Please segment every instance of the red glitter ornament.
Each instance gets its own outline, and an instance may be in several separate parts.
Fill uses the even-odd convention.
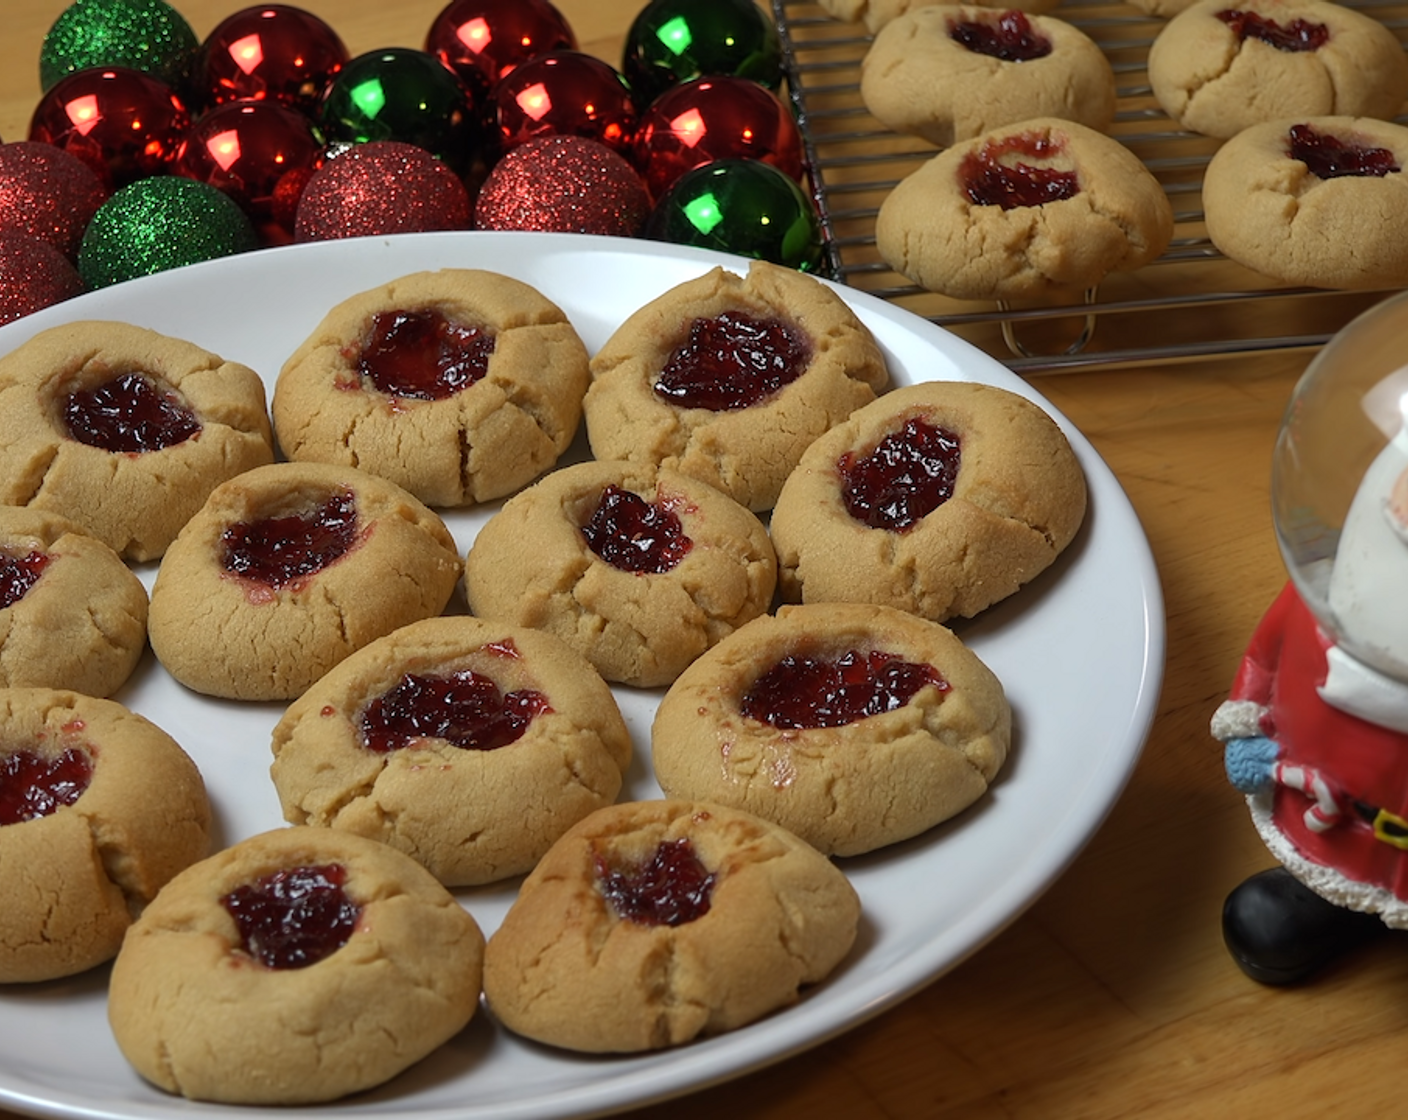
[[[109,195],[97,173],[75,156],[49,144],[19,141],[0,146],[0,232],[30,234],[48,242],[70,259],[75,259],[86,225]]]
[[[516,230],[634,236],[642,229],[650,208],[650,198],[639,175],[623,157],[599,142],[576,136],[549,136],[528,141],[505,155],[490,172],[477,199],[474,216],[475,228],[487,230]]]
[[[48,241],[24,232],[0,232],[0,324],[7,323],[82,293],[84,285],[74,264]]]
[[[491,97],[491,110],[501,151],[507,151],[532,138],[549,135],[577,135],[596,140],[626,156],[634,134],[636,111],[629,91],[619,73],[607,63],[582,52],[560,51],[524,62],[498,83]]]
[[[557,50],[577,50],[576,37],[563,15],[547,0],[454,0],[436,16],[427,35],[425,50],[435,55],[472,88],[484,95],[503,77],[525,61]]]
[[[290,189],[300,193],[320,160],[323,147],[309,120],[295,111],[271,101],[231,102],[211,110],[191,126],[173,164],[174,173],[212,185],[234,199],[258,226],[277,226],[266,239],[282,241],[292,237],[298,194],[289,199]]]
[[[655,199],[661,198],[672,184],[687,171],[719,159],[752,159],[770,164],[799,182],[804,175],[802,141],[798,124],[781,99],[760,84],[745,78],[721,76],[691,80],[666,90],[641,114],[632,155]]]
[[[92,168],[110,191],[139,179],[167,172],[191,119],[183,103],[169,86],[145,73],[121,67],[81,70],[61,80],[43,95],[32,117],[28,139],[48,143],[71,153]]]
[[[230,15],[217,25],[201,46],[191,84],[210,105],[236,100],[270,100],[312,115],[325,88],[350,58],[348,49],[333,28],[314,14],[286,5],[270,4],[247,8]]]
[[[321,166],[307,182],[296,212],[295,240],[301,242],[404,233],[464,229],[470,225],[470,197],[464,185],[448,166],[420,147],[396,141],[375,141],[353,146]]]

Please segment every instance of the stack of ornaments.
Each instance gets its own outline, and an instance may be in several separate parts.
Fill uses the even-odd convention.
[[[650,238],[718,249],[810,271],[820,264],[821,230],[803,182],[802,142],[796,122],[777,92],[783,79],[778,31],[752,0],[650,0],[629,30],[621,70],[581,51],[570,25],[548,0],[452,0],[433,21],[421,50],[393,46],[352,57],[333,28],[301,8],[272,4],[238,10],[199,42],[184,18],[163,0],[76,0],[53,24],[40,51],[41,97],[26,140],[0,144],[0,324],[77,294],[132,278],[260,247],[337,238],[465,229],[546,231]]]

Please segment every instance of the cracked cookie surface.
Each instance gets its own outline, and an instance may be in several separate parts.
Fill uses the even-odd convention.
[[[871,34],[875,34],[892,21],[913,10],[929,6],[933,0],[819,0],[820,6],[834,18],[847,22],[863,22]],[[975,5],[996,10],[1016,10],[1031,13],[1048,12],[1058,7],[1060,0],[1016,0],[1012,2],[996,0],[990,4]]]
[[[856,891],[833,864],[792,834],[747,813],[717,805],[684,801],[639,801],[599,810],[563,835],[525,881],[516,900],[485,951],[484,983],[489,1009],[508,1029],[549,1045],[590,1052],[630,1052],[660,1049],[738,1028],[797,1001],[804,987],[821,981],[847,956],[856,936],[860,905]],[[664,905],[647,918],[622,895],[651,894]],[[693,897],[675,907],[681,889]],[[673,881],[668,866],[688,882]]]
[[[499,498],[522,487],[554,464],[576,435],[589,374],[586,348],[562,310],[530,285],[500,274],[470,268],[413,273],[337,304],[284,365],[275,385],[271,409],[278,443],[288,459],[354,466],[395,482],[432,507],[460,507]]]
[[[1011,714],[1001,683],[987,666],[945,627],[895,609],[851,604],[787,606],[739,630],[688,668],[661,700],[652,728],[652,757],[656,777],[667,796],[728,804],[777,823],[828,855],[855,856],[912,837],[962,812],[984,794],[1006,760],[1011,741]],[[789,658],[780,675],[800,679],[799,660],[834,661],[852,653],[885,666],[893,660],[919,667],[920,686],[905,699],[882,700],[876,714],[826,726],[795,726],[759,717],[747,697],[765,675]]]

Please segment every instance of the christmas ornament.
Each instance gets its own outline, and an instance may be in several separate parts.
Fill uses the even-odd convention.
[[[250,220],[233,200],[212,186],[182,177],[162,176],[134,182],[114,193],[100,208],[86,230],[78,256],[78,271],[88,287],[99,288],[129,279],[258,248],[259,240]]]
[[[98,175],[86,164],[68,152],[48,144],[20,141],[0,146],[0,233],[28,233],[46,241],[70,259],[75,259],[85,227],[109,194]]]
[[[520,230],[633,236],[639,233],[649,212],[649,197],[638,174],[622,156],[597,141],[575,136],[549,136],[527,141],[506,154],[491,170],[475,203],[474,228],[489,230]]]
[[[801,180],[804,174],[801,131],[790,111],[778,96],[752,80],[727,76],[694,79],[666,89],[640,117],[632,155],[654,197],[659,198],[684,172],[717,159],[744,158],[760,160],[778,168],[794,180]]]
[[[191,119],[182,101],[168,85],[144,73],[123,66],[79,71],[61,80],[43,95],[33,114],[28,139],[50,144],[69,152],[95,170],[108,188],[115,189],[138,179],[166,173]]]
[[[302,242],[352,237],[462,229],[470,227],[470,198],[462,182],[447,165],[415,145],[389,141],[375,141],[354,146],[329,160],[310,177],[296,211],[295,240]]]
[[[645,229],[647,238],[714,249],[814,272],[822,263],[822,240],[820,224],[813,205],[794,180],[771,165],[755,161],[730,159],[716,161],[684,173],[656,205]]]
[[[82,293],[84,288],[82,279],[71,261],[48,241],[24,232],[0,230],[0,324],[9,322]]]
[[[230,102],[211,110],[191,126],[173,164],[174,172],[219,189],[233,199],[258,226],[274,225],[282,234],[265,240],[285,240],[292,237],[298,197],[322,156],[322,143],[308,118],[273,101]]]
[[[326,140],[360,143],[376,140],[406,143],[428,150],[463,175],[472,161],[477,134],[475,113],[467,87],[431,54],[408,48],[386,48],[361,55],[348,62],[327,89],[319,118]]]
[[[297,8],[276,3],[240,10],[221,21],[201,45],[191,82],[196,94],[207,106],[234,100],[271,100],[313,116],[328,84],[349,60],[349,52],[338,34],[319,17]]]
[[[696,78],[721,75],[749,78],[775,90],[782,80],[781,40],[773,23],[752,0],[653,0],[637,15],[627,35],[622,70],[642,110],[669,86]]]
[[[199,41],[185,18],[162,0],[75,0],[57,19],[45,37],[40,54],[40,86],[46,92],[66,76],[84,69],[121,66],[149,73],[177,90],[188,75]]]
[[[428,31],[425,48],[449,67],[482,99],[499,80],[525,61],[553,51],[578,49],[575,35],[564,17],[548,0],[454,0],[438,14]]]
[[[609,64],[582,52],[561,51],[525,61],[500,81],[491,94],[490,109],[499,150],[504,152],[534,137],[550,135],[577,135],[598,141],[626,155],[635,129],[635,106],[622,78]]]

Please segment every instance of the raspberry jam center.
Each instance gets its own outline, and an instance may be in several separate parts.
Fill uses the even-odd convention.
[[[50,815],[62,807],[74,804],[88,787],[92,776],[92,763],[87,754],[75,748],[69,748],[56,757],[47,758],[27,750],[19,750],[0,757],[0,826],[14,824]]]
[[[1290,157],[1305,164],[1312,174],[1323,180],[1339,177],[1382,177],[1401,170],[1391,151],[1383,148],[1357,145],[1343,141],[1332,135],[1321,133],[1305,123],[1291,126],[1288,135],[1287,151]]]
[[[837,463],[842,482],[842,498],[851,516],[872,528],[904,532],[951,497],[961,464],[960,438],[948,430],[915,417],[907,421],[901,430],[884,438],[871,453],[861,458],[848,451]]]
[[[995,21],[971,20],[949,20],[948,27],[949,37],[971,52],[1011,62],[1029,61],[1050,55],[1053,48],[1050,39],[1036,31],[1026,14],[1020,11],[1003,11]]]
[[[357,515],[355,499],[349,491],[332,495],[312,512],[231,524],[223,533],[224,568],[234,575],[278,589],[298,582],[324,569],[350,550],[357,538]]]
[[[358,370],[377,390],[394,397],[433,400],[446,399],[483,378],[496,343],[495,335],[477,328],[454,323],[435,309],[414,311],[400,310],[374,314],[358,358]]]
[[[36,583],[52,559],[48,554],[35,550],[20,556],[0,547],[0,609],[8,608],[21,600]]]
[[[589,522],[581,530],[584,539],[593,552],[611,566],[626,572],[658,574],[673,570],[692,549],[694,541],[684,533],[680,517],[660,502],[648,502],[635,493],[610,485],[605,488]]]
[[[761,675],[743,696],[740,705],[743,715],[778,728],[803,729],[838,727],[905,706],[923,687],[934,686],[945,692],[950,687],[933,666],[908,662],[888,652],[851,650],[832,660],[788,655]]]
[[[62,417],[70,436],[83,444],[115,453],[140,453],[161,450],[181,443],[197,435],[202,428],[194,413],[173,393],[160,390],[152,379],[139,372],[127,372],[91,389],[72,392],[63,402]]]
[[[1050,160],[1062,154],[1064,146],[1060,141],[1031,134],[1021,134],[996,141],[989,141],[964,156],[959,169],[960,180],[969,199],[977,205],[995,205],[1004,210],[1042,205],[1071,198],[1080,192],[1079,178],[1075,171],[1026,162],[1030,160]]]
[[[600,890],[616,913],[625,920],[648,926],[678,926],[698,919],[709,911],[716,876],[706,870],[687,837],[660,843],[649,861],[642,866],[622,869],[610,866],[599,853],[596,858],[596,872]]]
[[[343,889],[347,876],[346,868],[338,864],[286,868],[234,889],[221,900],[236,924],[244,951],[271,969],[303,968],[327,958],[349,940],[362,909],[349,899]]]
[[[1291,53],[1313,51],[1325,45],[1330,39],[1328,26],[1297,18],[1284,25],[1253,12],[1231,9],[1216,12],[1216,18],[1227,24],[1239,41],[1256,39],[1280,50]]]
[[[394,688],[369,702],[360,719],[361,738],[368,749],[384,754],[411,745],[419,739],[442,739],[464,750],[493,750],[519,740],[535,716],[552,710],[544,694],[526,688],[502,694],[495,681],[469,670],[443,675],[406,674]]]
[[[756,405],[800,377],[811,361],[812,349],[809,339],[797,329],[775,318],[758,318],[738,312],[726,312],[716,317],[694,320],[687,341],[674,351],[654,384],[654,392],[676,406],[717,411],[734,411]]]

